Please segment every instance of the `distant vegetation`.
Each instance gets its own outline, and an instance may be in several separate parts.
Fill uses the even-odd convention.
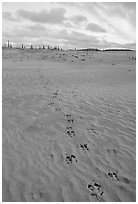
[[[36,47],[31,44],[29,48],[28,45],[26,48],[22,43],[20,47],[18,46],[19,47],[14,46],[16,47],[12,46],[12,43],[10,43],[9,39],[6,44],[5,42],[3,46],[1,47],[3,48],[9,48],[22,49],[26,49],[24,48],[30,49],[28,48],[33,49],[41,49],[56,50],[61,50],[63,49],[58,46],[60,45],[56,46],[53,46],[53,47],[49,45],[46,47],[45,45],[37,47],[39,46],[36,46]]]
[[[1,47],[4,48],[8,48],[23,49],[30,49],[28,48],[33,49],[41,49],[56,50],[64,50],[58,46],[60,45],[56,46],[53,46],[53,47],[49,45],[45,46],[46,45],[41,46],[37,47],[39,46],[36,47],[31,44],[30,47],[25,47],[22,43],[20,47],[16,47],[12,46],[12,42],[11,44],[9,40],[8,39],[7,43],[3,44],[5,45]],[[72,50],[79,51],[134,51],[133,49],[121,48],[108,48],[104,49],[92,48],[83,48],[79,49],[75,48],[73,49],[67,49],[70,50],[74,51]]]
[[[102,51],[100,49],[96,48],[86,48],[82,49],[77,49],[77,51]]]
[[[117,48],[119,49],[115,48],[111,48],[113,49],[105,49],[102,51],[134,51],[131,49],[124,49],[126,48],[122,49],[124,48],[121,49]]]

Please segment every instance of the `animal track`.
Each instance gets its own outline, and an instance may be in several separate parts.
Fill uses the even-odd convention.
[[[107,173],[108,178],[110,178],[113,182],[114,180],[119,181],[118,174],[117,176],[118,172],[119,171],[113,172],[111,172],[111,171]]]
[[[77,162],[77,160],[75,156],[76,155],[70,154],[72,155],[67,155],[66,153],[66,162],[69,164],[73,163],[73,161]]]
[[[92,184],[88,184],[88,186],[87,186],[89,190],[90,191],[92,196],[95,196],[98,200],[98,197],[102,196],[104,193],[102,189],[102,186],[98,183],[94,181],[93,180]]]
[[[89,144],[80,144],[80,147],[84,150],[89,150],[88,145]]]
[[[53,94],[53,98],[56,98],[58,94],[59,90],[55,90]]]
[[[55,111],[60,111],[60,108],[55,108]]]
[[[114,172],[111,172],[111,171],[107,173],[108,178],[109,178],[113,181],[118,181],[126,183],[124,184],[129,184],[130,182],[131,181],[127,178],[122,176],[118,176],[118,171]]]
[[[66,127],[67,133],[70,137],[75,136],[76,135],[73,129],[71,128],[73,127]]]
[[[73,123],[74,121],[74,120],[71,114],[64,114],[64,117],[65,115],[69,123]]]
[[[57,96],[57,92],[54,92],[53,94],[53,98],[56,98]]]

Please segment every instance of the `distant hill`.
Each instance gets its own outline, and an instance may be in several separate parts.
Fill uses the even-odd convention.
[[[102,51],[100,49],[96,48],[85,48],[81,49],[77,49],[77,51]]]
[[[103,51],[135,51],[133,49],[129,49],[121,48],[109,48],[107,49],[103,49]]]
[[[104,49],[92,48],[84,48],[82,49],[76,49],[76,51],[136,51],[134,49],[120,48],[108,48]]]

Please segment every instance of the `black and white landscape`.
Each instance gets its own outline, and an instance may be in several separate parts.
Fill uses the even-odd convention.
[[[78,2],[46,3],[12,3],[4,2],[3,7],[3,24],[2,75],[2,168],[2,202],[103,202],[136,202],[136,49],[136,3],[91,3]]]

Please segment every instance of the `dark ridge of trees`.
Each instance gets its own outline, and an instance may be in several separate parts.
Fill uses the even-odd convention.
[[[82,49],[77,49],[77,51],[102,51],[100,49],[96,48],[86,48]],[[76,49],[75,48],[75,50],[76,50]]]
[[[105,49],[102,51],[134,51],[131,49],[118,49],[114,48],[116,49]]]

